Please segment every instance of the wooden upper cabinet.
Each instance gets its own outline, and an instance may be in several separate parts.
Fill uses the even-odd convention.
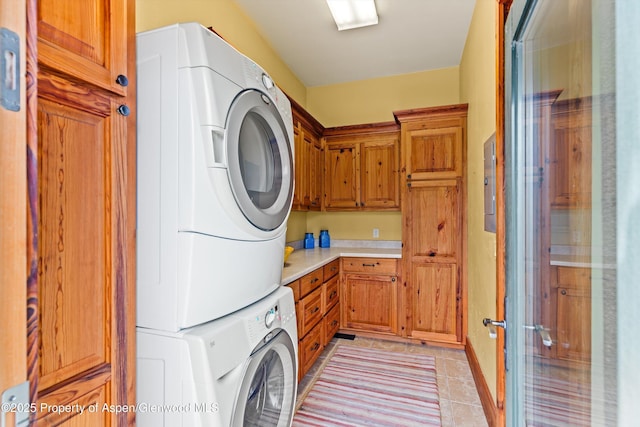
[[[359,155],[360,145],[354,142],[342,143],[332,143],[326,143],[325,150],[325,209],[338,208],[357,209],[360,205],[360,180]]]
[[[49,67],[65,74],[79,78],[99,87],[122,95],[126,94],[126,86],[115,82],[120,74],[130,80],[133,76],[127,76],[127,44],[134,41],[134,33],[129,41],[126,28],[128,17],[127,0],[90,0],[84,1],[64,0],[42,0],[37,2],[38,36],[38,61],[41,67]]]
[[[394,111],[396,118],[402,125],[402,140],[404,156],[403,162],[405,179],[412,180],[453,178],[461,176],[464,158],[463,141],[466,136],[466,105],[456,105],[452,106],[428,108],[417,110]]]
[[[324,127],[307,112],[293,100],[289,98],[292,106],[294,133],[294,140],[295,160],[294,169],[295,183],[292,210],[304,211],[313,210],[317,211],[321,210],[322,197],[323,189],[322,190],[324,172],[323,167],[323,152],[321,138]]]
[[[588,97],[579,99],[561,100],[555,102],[552,107],[551,119],[552,123],[552,137],[549,149],[549,157],[550,197],[552,207],[562,208],[579,207],[589,207],[591,203],[591,176],[592,152],[591,101]]]
[[[325,158],[324,209],[329,210],[399,210],[400,205],[399,172],[400,151],[398,126],[392,122],[334,128],[325,130]]]

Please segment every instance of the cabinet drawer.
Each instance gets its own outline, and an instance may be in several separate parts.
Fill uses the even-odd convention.
[[[323,314],[325,314],[339,301],[338,280],[339,278],[336,276],[327,282],[323,284]]]
[[[397,268],[396,263],[396,259],[391,259],[371,258],[364,257],[360,258],[343,258],[343,271],[346,272],[366,273],[375,274],[396,274]]]
[[[323,267],[323,279],[325,282],[327,281],[338,274],[340,268],[339,267],[340,260],[339,258],[327,264]]]
[[[324,269],[320,268],[304,276],[300,280],[300,297],[304,297],[323,283],[323,270]]]
[[[320,322],[299,342],[299,379],[301,379],[311,367],[323,350],[322,337],[323,326]]]
[[[323,297],[322,287],[320,287],[315,290],[299,301],[300,326],[300,330],[299,334],[301,337],[307,334],[319,321],[323,317],[322,305]]]
[[[339,305],[335,305],[324,318],[323,321],[323,345],[326,346],[331,340],[340,327],[340,314]]]
[[[295,281],[286,285],[292,289],[295,303],[296,302],[298,302],[300,298],[300,281],[299,279]]]

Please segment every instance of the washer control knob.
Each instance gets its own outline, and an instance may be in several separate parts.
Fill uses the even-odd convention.
[[[276,314],[275,309],[271,308],[265,315],[265,325],[267,328],[271,328],[276,318]]]
[[[268,75],[264,74],[262,76],[262,82],[265,88],[268,89],[268,90],[273,88],[274,86],[273,80],[268,76]]]

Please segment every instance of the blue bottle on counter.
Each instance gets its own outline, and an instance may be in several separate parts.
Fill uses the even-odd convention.
[[[305,250],[306,249],[313,249],[314,247],[314,238],[313,233],[305,233],[305,236],[303,244]]]
[[[329,230],[322,230],[320,231],[319,240],[319,246],[322,248],[329,248],[330,246],[330,237],[328,231]]]

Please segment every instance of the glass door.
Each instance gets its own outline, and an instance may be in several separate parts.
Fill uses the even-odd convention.
[[[616,132],[614,0],[515,0],[506,23],[506,141],[505,145],[507,270],[507,425],[562,426],[616,425],[617,396],[616,285]]]

